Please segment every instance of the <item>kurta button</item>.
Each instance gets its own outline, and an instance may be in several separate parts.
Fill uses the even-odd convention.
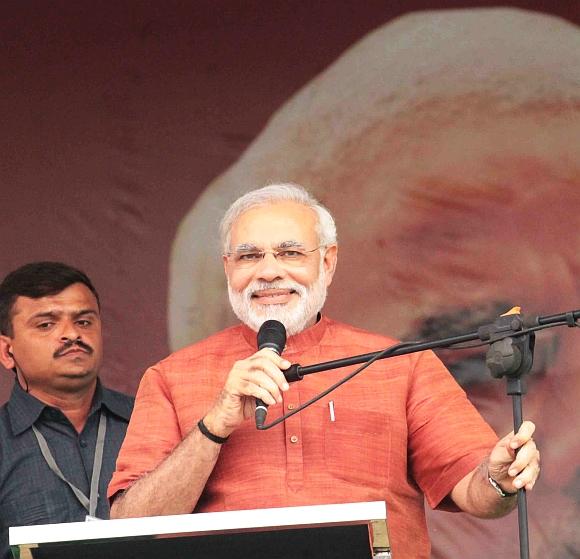
[[[289,403],[291,404],[288,404],[287,408],[288,410],[292,410],[296,408],[295,404]]]
[[[81,439],[80,442],[80,446],[84,448],[87,446],[87,443],[85,439]]]
[[[298,436],[294,435],[293,434],[290,438],[290,442],[293,443],[297,443],[298,441]]]

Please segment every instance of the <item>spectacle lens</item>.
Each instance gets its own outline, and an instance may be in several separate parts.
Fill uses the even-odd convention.
[[[317,247],[309,251],[293,248],[289,248],[265,251],[240,251],[226,255],[237,268],[249,268],[256,265],[262,261],[267,254],[272,254],[279,263],[285,265],[298,267],[304,265],[310,255],[322,247]]]

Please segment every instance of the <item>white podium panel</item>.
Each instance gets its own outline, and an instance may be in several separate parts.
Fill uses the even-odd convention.
[[[147,559],[169,558],[230,559],[236,557],[255,559],[370,559],[375,553],[388,558],[388,541],[386,529],[386,507],[384,502],[341,504],[208,513],[15,527],[9,529],[9,541],[14,554],[21,559]]]

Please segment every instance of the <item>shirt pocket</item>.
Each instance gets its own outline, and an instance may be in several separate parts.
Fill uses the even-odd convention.
[[[391,433],[389,428],[387,414],[380,412],[351,408],[344,406],[335,412],[335,421],[330,421],[328,411],[323,409],[323,417],[327,418],[324,434],[324,453],[327,470],[335,478],[366,487],[384,489],[387,485],[390,466],[389,459],[391,447]]]
[[[2,523],[8,526],[17,526],[34,525],[70,521],[70,512],[65,499],[59,490],[46,490],[44,491],[30,492],[4,504],[1,511],[2,519]],[[65,487],[63,491],[68,490]]]

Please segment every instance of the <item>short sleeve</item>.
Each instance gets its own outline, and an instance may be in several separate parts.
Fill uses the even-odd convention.
[[[117,459],[116,468],[108,488],[108,496],[111,501],[115,494],[126,489],[137,480],[157,467],[163,460],[178,445],[182,438],[175,410],[166,383],[157,365],[148,369],[142,379],[136,396],[135,405],[127,431],[126,435]]]
[[[429,351],[420,353],[414,359],[414,366],[410,374],[410,382],[407,403],[407,417],[409,429],[409,459],[413,477],[424,493],[430,506],[434,508],[440,505],[456,484],[479,464],[489,453],[497,441],[497,436],[468,399],[465,393],[434,353]]]

